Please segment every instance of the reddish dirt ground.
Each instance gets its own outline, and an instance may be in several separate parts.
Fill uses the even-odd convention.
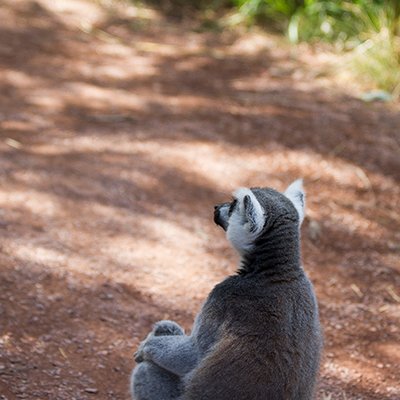
[[[149,9],[74,0],[2,0],[0,7],[0,384],[0,399],[129,399],[128,382],[135,348],[157,319],[175,319],[188,329],[205,296],[217,282],[235,271],[238,259],[212,220],[213,204],[225,200],[234,187],[268,185],[281,190],[295,178],[304,177],[308,198],[308,215],[303,226],[303,263],[316,287],[325,335],[325,351],[317,399],[353,399],[400,400],[400,181],[400,105],[364,104],[355,97],[352,85],[342,86],[319,71],[322,55],[307,48],[290,49],[276,38],[256,33],[197,32],[190,23],[173,21]]]

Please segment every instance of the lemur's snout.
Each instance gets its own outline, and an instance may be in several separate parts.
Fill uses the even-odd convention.
[[[228,221],[222,217],[221,209],[225,206],[227,205],[227,203],[223,203],[214,206],[214,221],[217,225],[221,226],[226,232],[228,225]]]

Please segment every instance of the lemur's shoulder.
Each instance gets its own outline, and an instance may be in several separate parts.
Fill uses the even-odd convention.
[[[219,300],[237,298],[266,298],[275,293],[281,293],[283,296],[283,291],[288,290],[304,290],[306,287],[311,289],[310,282],[303,270],[297,270],[288,278],[275,277],[271,278],[265,277],[255,274],[251,276],[243,276],[239,274],[230,276],[215,286],[209,294],[209,298],[218,298]]]
[[[220,302],[226,301],[229,303],[233,301],[249,297],[258,297],[266,295],[266,287],[263,287],[260,283],[255,280],[253,281],[246,279],[239,275],[234,275],[227,278],[215,286],[210,293],[208,299],[213,300]]]

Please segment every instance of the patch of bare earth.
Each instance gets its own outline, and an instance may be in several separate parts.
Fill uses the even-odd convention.
[[[295,54],[269,35],[196,33],[189,24],[172,22],[152,10],[130,6],[106,8],[97,3],[80,0],[4,0],[0,6],[0,399],[127,399],[133,351],[156,320],[172,317],[189,329],[194,316],[211,287],[236,270],[237,258],[212,220],[213,204],[222,201],[237,186],[269,185],[281,190],[293,179],[304,176],[308,197],[308,216],[303,227],[303,256],[305,268],[316,286],[325,334],[325,353],[317,399],[400,400],[400,203],[400,118],[398,105],[364,104],[351,96],[351,90],[335,86],[334,80],[315,73],[320,55],[303,48]]]

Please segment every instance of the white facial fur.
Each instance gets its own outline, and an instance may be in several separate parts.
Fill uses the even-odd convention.
[[[245,253],[251,249],[255,240],[260,233],[265,223],[265,218],[264,211],[257,199],[250,189],[246,188],[238,188],[233,194],[238,202],[229,220],[229,224],[226,235],[228,239],[240,254]]]
[[[287,198],[291,200],[297,211],[299,215],[300,226],[304,218],[305,212],[305,194],[303,186],[303,182],[302,179],[298,179],[290,184],[284,193]]]

